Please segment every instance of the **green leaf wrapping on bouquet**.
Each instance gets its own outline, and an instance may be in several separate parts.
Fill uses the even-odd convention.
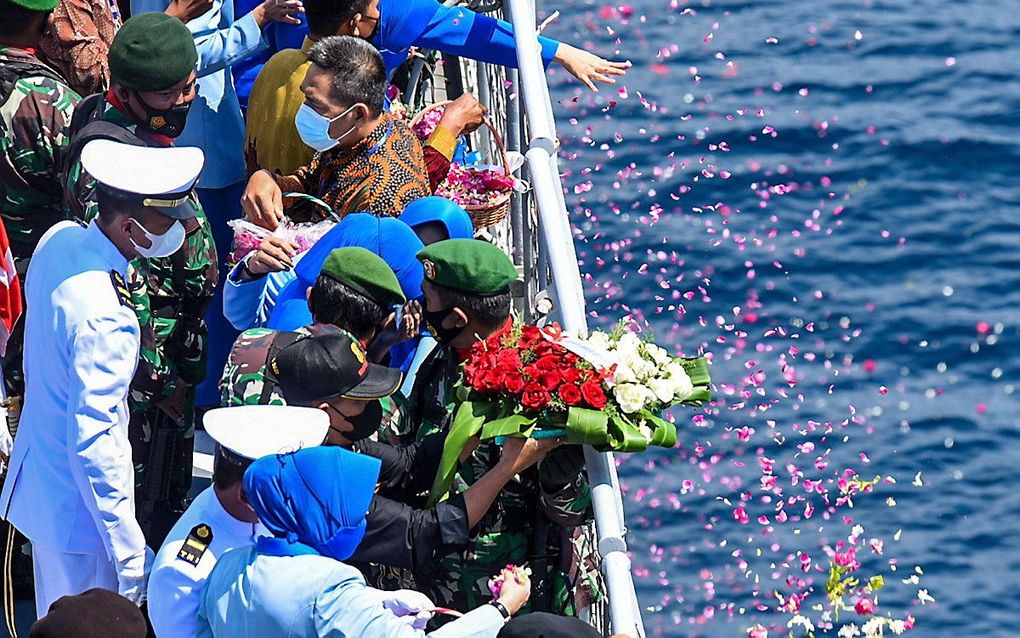
[[[485,423],[499,417],[500,404],[492,402],[464,401],[455,410],[441,458],[438,471],[429,494],[428,503],[430,507],[440,501],[449,489],[459,464],[459,458],[469,439],[480,433]]]
[[[627,418],[621,415],[615,415],[609,419],[608,437],[605,445],[600,447],[604,450],[608,450],[624,452],[641,452],[648,448],[648,441],[637,426]]]
[[[509,416],[486,422],[482,427],[481,431],[480,438],[484,440],[499,437],[518,435],[529,437],[534,429],[536,422],[536,418],[529,418],[518,414],[514,414]]]
[[[710,401],[712,397],[710,388],[711,378],[707,361],[703,356],[698,358],[682,359],[680,360],[694,387],[694,391],[688,398],[681,402],[682,405],[695,406],[699,406],[706,402]]]
[[[568,444],[587,444],[595,446],[604,446],[608,439],[608,425],[609,417],[605,412],[584,408],[570,407],[567,413],[566,427],[567,435],[566,439]]]
[[[675,425],[647,411],[641,411],[638,416],[645,421],[645,425],[652,430],[650,445],[671,448],[677,443],[677,430]]]

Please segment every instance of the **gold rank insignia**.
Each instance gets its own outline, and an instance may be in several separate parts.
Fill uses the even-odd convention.
[[[178,553],[177,558],[195,566],[197,566],[211,543],[213,538],[213,533],[211,527],[204,523],[198,525],[192,529]]]
[[[122,275],[116,270],[111,270],[110,273],[112,283],[119,301],[121,305],[133,308],[129,291],[126,283]]]

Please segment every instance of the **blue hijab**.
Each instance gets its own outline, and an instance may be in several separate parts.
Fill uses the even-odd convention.
[[[347,216],[313,245],[299,260],[294,269],[296,277],[281,290],[267,324],[269,328],[281,331],[292,331],[312,323],[311,313],[307,305],[306,290],[315,283],[327,257],[334,249],[353,246],[362,247],[380,256],[393,269],[406,299],[416,299],[422,296],[421,287],[424,276],[422,266],[415,256],[424,246],[407,224],[395,218],[382,218],[366,213],[354,213]]]
[[[418,226],[431,222],[440,222],[445,228],[449,239],[469,239],[474,237],[472,222],[469,215],[464,208],[445,198],[436,196],[430,196],[413,201],[407,205],[398,219],[413,229]]]
[[[273,538],[261,537],[256,544],[258,553],[280,556],[316,554],[342,561],[351,556],[364,536],[366,525],[365,517],[372,500],[381,466],[381,460],[337,447],[318,446],[284,454],[269,455],[256,460],[244,473],[244,488],[249,502],[261,521],[272,532]]]

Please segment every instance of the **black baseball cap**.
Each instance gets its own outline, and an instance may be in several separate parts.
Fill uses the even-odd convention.
[[[360,400],[377,399],[391,395],[402,383],[402,373],[398,370],[369,362],[365,352],[360,343],[345,332],[337,328],[301,338],[281,349],[268,363],[270,372],[274,375],[285,400],[292,405],[306,405],[339,397]]]

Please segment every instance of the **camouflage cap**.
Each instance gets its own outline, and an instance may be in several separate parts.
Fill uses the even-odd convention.
[[[473,239],[450,239],[433,243],[417,253],[417,257],[422,263],[426,281],[457,291],[479,296],[491,296],[508,292],[510,284],[518,278],[516,267],[501,249],[485,241]]]

